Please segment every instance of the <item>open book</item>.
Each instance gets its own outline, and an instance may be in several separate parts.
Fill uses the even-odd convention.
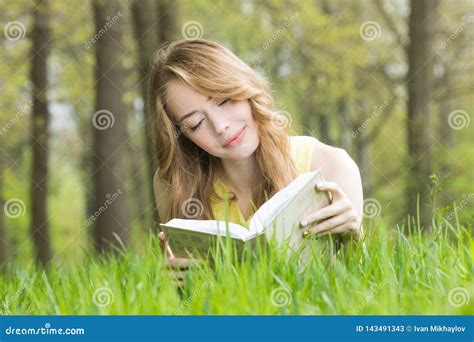
[[[274,195],[258,209],[250,219],[248,228],[231,222],[211,220],[173,219],[164,224],[160,224],[161,229],[165,232],[170,248],[176,257],[188,257],[197,253],[202,256],[207,254],[217,236],[229,237],[234,241],[239,249],[245,245],[252,246],[260,236],[273,239],[279,244],[288,243],[291,249],[296,250],[303,244],[303,238],[299,223],[305,216],[331,203],[328,193],[316,190],[315,187],[318,182],[323,181],[323,176],[321,170],[300,174],[288,185]]]

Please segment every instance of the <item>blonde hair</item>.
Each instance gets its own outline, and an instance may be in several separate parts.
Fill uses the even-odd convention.
[[[179,80],[203,94],[213,98],[217,95],[234,100],[248,100],[254,118],[257,123],[260,143],[256,151],[257,166],[264,179],[253,200],[257,208],[268,198],[284,187],[296,177],[297,173],[294,163],[290,157],[288,125],[275,124],[276,112],[268,83],[246,64],[228,49],[215,42],[202,39],[187,39],[174,42],[157,51],[152,60],[149,92],[153,142],[157,154],[160,179],[170,185],[170,204],[168,213],[160,213],[161,221],[167,221],[172,218],[185,218],[182,208],[184,202],[192,198],[199,200],[202,204],[202,210],[196,219],[214,219],[211,203],[213,198],[224,200],[215,192],[214,183],[217,178],[224,175],[220,159],[204,151],[181,133],[182,129],[177,123],[166,102],[167,96],[167,86],[170,80]],[[230,200],[236,200],[235,194]]]

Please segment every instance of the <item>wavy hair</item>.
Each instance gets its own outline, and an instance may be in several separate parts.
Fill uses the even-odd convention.
[[[158,161],[158,177],[169,185],[170,206],[167,213],[160,213],[160,218],[164,221],[174,218],[186,218],[186,214],[182,212],[183,203],[191,198],[199,200],[202,204],[200,215],[195,219],[213,219],[212,204],[213,199],[224,200],[221,196],[215,192],[214,181],[223,175],[223,168],[219,158],[207,153],[182,134],[183,128],[178,125],[167,104],[167,87],[170,80],[179,80],[203,94],[212,97],[224,97],[233,100],[248,100],[253,116],[257,124],[260,143],[255,152],[258,168],[263,180],[253,199],[254,205],[258,207],[295,178],[297,173],[294,163],[290,157],[289,138],[289,127],[278,122],[281,118],[275,108],[270,88],[266,80],[228,49],[218,43],[202,39],[187,39],[169,43],[156,52],[152,58],[149,88],[149,107],[153,141]],[[237,200],[234,193],[230,200]]]

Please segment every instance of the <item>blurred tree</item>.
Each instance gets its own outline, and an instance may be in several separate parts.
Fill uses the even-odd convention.
[[[409,21],[409,32],[410,42],[407,48],[407,57],[409,69],[407,75],[408,99],[407,108],[408,152],[409,162],[407,166],[409,170],[407,182],[407,213],[417,216],[417,199],[419,195],[419,211],[421,224],[426,228],[430,227],[431,217],[431,210],[429,206],[430,180],[432,161],[431,151],[432,147],[432,128],[431,124],[432,118],[428,109],[432,95],[433,87],[432,81],[433,77],[433,31],[436,14],[437,0],[412,0]]]
[[[178,22],[179,8],[179,2],[172,0],[157,0],[158,8],[157,14],[158,16],[158,24],[157,28],[158,32],[158,47],[162,46],[166,43],[171,42],[179,38]]]
[[[0,270],[1,270],[6,260],[7,250],[6,252],[7,245],[4,222],[4,194],[3,188],[4,176],[4,164],[3,155],[0,155]],[[3,133],[0,137],[0,143],[2,139]]]
[[[31,234],[35,250],[36,260],[40,265],[46,265],[49,261],[52,255],[50,238],[49,233],[48,210],[48,171],[49,137],[48,127],[49,123],[49,118],[47,92],[48,85],[47,62],[50,49],[51,34],[49,24],[48,2],[37,0],[35,2],[33,28],[32,31],[32,48],[31,53],[32,57],[31,72],[33,105],[32,116],[32,171],[31,194],[32,211],[31,224]]]
[[[139,82],[141,93],[141,97],[144,103],[143,110],[146,151],[147,156],[148,174],[147,186],[149,199],[148,203],[152,203],[153,213],[153,218],[152,227],[155,227],[160,220],[158,212],[154,204],[153,177],[157,168],[156,157],[152,143],[151,130],[152,122],[152,118],[149,112],[148,80],[150,59],[154,52],[165,44],[170,42],[178,38],[177,21],[178,5],[175,1],[161,0],[147,0],[139,1],[135,0],[132,4],[133,27],[135,36],[138,46],[137,52],[138,56],[138,62]]]
[[[137,55],[138,53],[138,61],[137,63],[139,75],[139,83],[141,91],[141,97],[143,101],[143,106],[144,128],[148,170],[147,186],[148,192],[148,202],[154,203],[153,178],[155,172],[157,168],[156,161],[156,157],[152,143],[151,130],[152,118],[149,112],[148,80],[150,59],[158,44],[158,32],[154,27],[157,23],[156,0],[143,0],[141,1],[135,0],[132,5],[133,22],[135,38],[138,44]],[[152,227],[155,227],[160,220],[154,204],[153,207],[153,218]]]
[[[123,68],[121,63],[123,52],[120,46],[123,27],[120,22],[120,16],[123,9],[121,3],[113,0],[94,0],[93,5],[95,26],[98,38],[95,44],[96,66],[96,111],[92,118],[94,137],[94,180],[96,197],[95,202],[95,209],[96,217],[94,231],[96,249],[100,252],[106,251],[110,244],[115,245],[118,237],[124,244],[128,243],[129,237],[128,211],[124,178],[121,149],[125,147],[127,118],[122,99],[123,88]]]

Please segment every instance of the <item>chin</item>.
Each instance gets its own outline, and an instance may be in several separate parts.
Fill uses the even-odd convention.
[[[240,160],[248,158],[254,154],[258,146],[258,143],[254,144],[244,144],[238,148],[232,151],[226,151],[225,156],[223,156],[223,158],[233,160]]]

